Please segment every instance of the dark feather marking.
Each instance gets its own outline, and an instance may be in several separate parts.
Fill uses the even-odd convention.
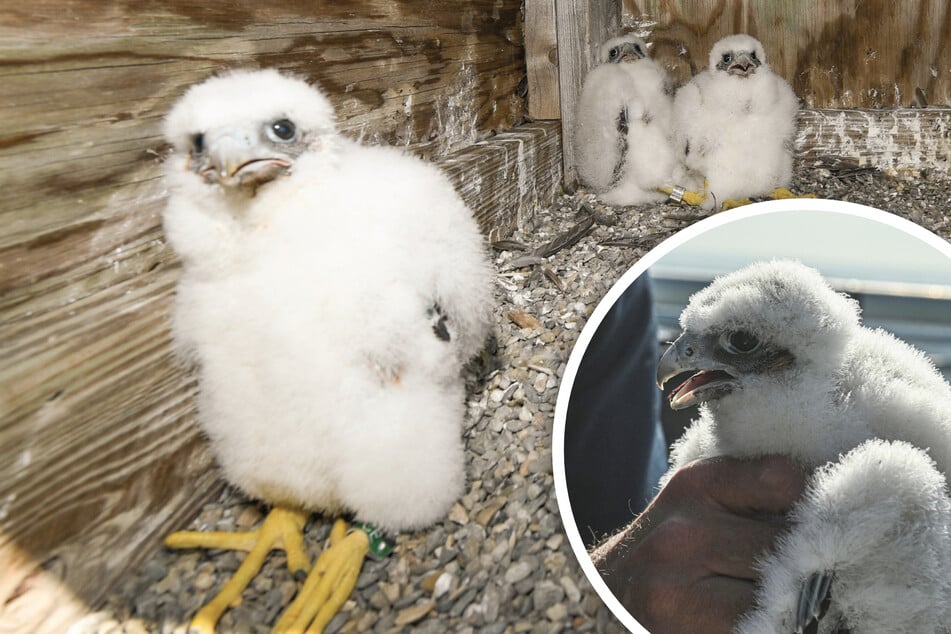
[[[593,227],[595,220],[593,216],[588,216],[551,240],[547,243],[534,250],[533,254],[542,257],[547,257],[556,253],[562,249],[572,246],[588,233]]]
[[[619,155],[619,159],[612,172],[612,186],[616,184],[621,178],[626,155],[628,149],[627,136],[629,129],[629,111],[626,104],[621,110],[617,118],[616,125],[619,135],[617,142],[620,150]]]
[[[579,217],[592,216],[594,219],[596,224],[607,226],[615,226],[618,221],[615,215],[601,212],[593,208],[586,202],[582,202],[579,211]]]
[[[494,250],[501,251],[525,251],[529,248],[524,244],[514,240],[504,240],[494,241],[491,245]]]
[[[820,611],[817,617],[808,624],[803,630],[803,634],[818,634],[819,623],[825,615],[830,605],[832,596],[831,587],[830,589],[820,603]],[[840,629],[841,623],[834,628],[833,627],[833,632],[840,634],[846,634],[850,631],[846,629]]]
[[[628,130],[629,126],[630,118],[628,107],[625,105],[621,110],[618,116],[617,121],[617,130],[622,134],[626,134]]]
[[[427,315],[432,321],[432,326],[435,336],[439,339],[447,342],[451,341],[451,336],[447,327],[448,318],[437,302],[427,311]]]

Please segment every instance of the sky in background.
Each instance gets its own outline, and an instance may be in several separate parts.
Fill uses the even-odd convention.
[[[799,210],[774,212],[746,217],[716,226],[694,237],[663,256],[655,264],[651,272],[668,276],[702,279],[735,270],[757,260],[779,257],[795,258],[820,270],[827,278],[946,287],[940,294],[951,293],[951,245],[941,240],[943,248],[939,248],[897,227],[878,220],[883,214],[870,217],[834,211]]]

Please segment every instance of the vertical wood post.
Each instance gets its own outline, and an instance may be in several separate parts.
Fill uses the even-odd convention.
[[[569,186],[576,182],[574,129],[575,125],[575,109],[585,76],[593,64],[598,47],[608,38],[620,33],[620,4],[615,0],[555,0],[557,32],[559,76],[562,126],[564,181]]]
[[[558,67],[557,35],[555,9],[555,0],[525,0],[525,43],[526,67],[528,82],[528,111],[531,118],[538,120],[556,120],[561,118]]]

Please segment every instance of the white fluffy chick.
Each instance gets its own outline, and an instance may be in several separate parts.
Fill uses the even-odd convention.
[[[775,453],[791,456],[812,472],[804,495],[792,512],[793,526],[760,563],[762,575],[755,608],[736,626],[739,633],[833,631],[843,627],[854,634],[886,632],[934,633],[951,626],[951,508],[947,476],[951,462],[951,388],[922,353],[884,331],[862,327],[857,302],[832,290],[817,271],[794,261],[760,262],[718,279],[692,297],[680,318],[683,333],[662,356],[658,371],[659,385],[686,371],[694,373],[671,394],[671,406],[676,410],[700,402],[700,414],[673,448],[669,476],[693,459],[721,455],[749,457]]]
[[[710,208],[728,201],[769,194],[790,184],[793,170],[793,146],[799,102],[790,85],[767,65],[764,48],[758,40],[746,34],[735,34],[719,40],[710,51],[709,67],[679,89],[674,100],[674,116],[678,150],[688,169],[707,181],[708,196],[704,206]]]
[[[672,183],[674,171],[678,164],[672,138],[672,84],[662,65],[648,57],[647,44],[632,34],[608,40],[600,49],[600,64],[590,71],[585,79],[577,108],[575,136],[578,174],[582,181],[592,188],[603,202],[614,205],[630,205],[664,201],[668,195],[658,192],[658,188]]]
[[[493,277],[478,225],[450,182],[436,167],[393,148],[360,146],[336,133],[332,105],[316,87],[272,70],[227,73],[191,88],[168,115],[164,132],[175,151],[167,163],[169,198],[163,219],[167,237],[184,264],[175,303],[174,335],[177,346],[197,364],[200,385],[199,420],[227,480],[254,497],[283,508],[352,513],[357,520],[391,531],[424,527],[442,518],[463,490],[465,475],[462,430],[465,391],[460,366],[482,346],[490,328]]]

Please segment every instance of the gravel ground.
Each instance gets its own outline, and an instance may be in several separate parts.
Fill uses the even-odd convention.
[[[465,432],[468,460],[469,489],[443,522],[427,530],[398,536],[393,554],[385,561],[367,561],[355,592],[329,626],[327,632],[477,632],[494,633],[579,631],[615,632],[623,629],[601,602],[581,572],[562,529],[553,487],[551,441],[554,410],[559,383],[575,339],[594,307],[619,276],[659,241],[708,214],[689,208],[662,204],[613,211],[581,192],[556,198],[551,208],[538,214],[533,223],[510,238],[528,248],[497,250],[497,351],[487,366],[475,364],[468,373],[469,396]],[[213,596],[225,578],[237,568],[241,558],[232,552],[174,551],[159,549],[108,601],[107,607],[78,624],[73,633],[185,633],[188,616]],[[793,189],[882,208],[917,222],[948,239],[951,234],[951,181],[898,180],[872,170],[801,168]],[[218,632],[266,633],[298,588],[276,552],[243,596],[242,603],[224,614]],[[190,525],[202,531],[254,527],[266,510],[228,489]],[[530,253],[571,230],[591,224],[581,238],[543,259]],[[332,521],[316,515],[305,534],[312,556],[317,556]],[[512,267],[518,257],[529,266]]]

